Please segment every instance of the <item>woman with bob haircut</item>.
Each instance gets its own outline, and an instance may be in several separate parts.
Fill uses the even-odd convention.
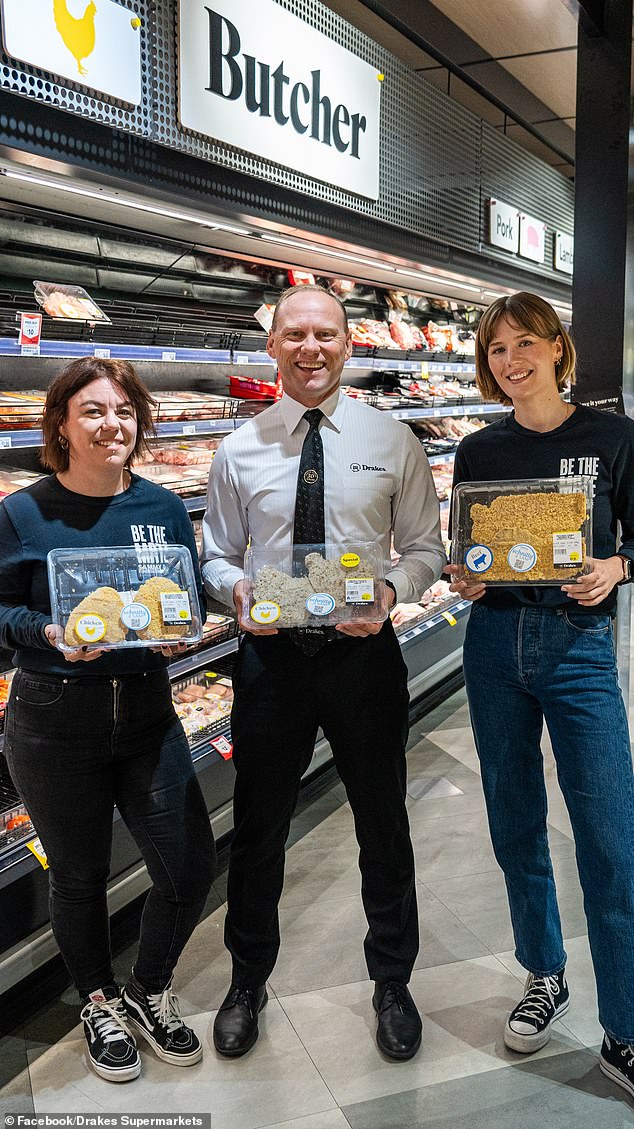
[[[62,631],[52,623],[46,557],[50,549],[131,546],[174,543],[188,547],[197,577],[201,617],[205,608],[193,531],[183,502],[170,492],[135,475],[131,469],[153,429],[151,396],[127,361],[85,358],[72,362],[49,386],[44,410],[42,462],[53,473],[0,503],[0,645],[14,649],[15,672],[8,704],[4,747],[9,769],[45,849],[49,866],[51,923],[56,940],[80,996],[89,1063],[98,1075],[113,1082],[137,1078],[142,1067],[131,1027],[139,1031],[161,1060],[184,1067],[199,1061],[203,1053],[198,1037],[182,1020],[171,982],[175,965],[198,920],[215,872],[215,848],[206,808],[195,774],[186,737],[173,707],[167,670],[168,655],[184,649],[182,642],[165,647],[60,651],[55,645]],[[114,982],[106,894],[115,803],[141,852],[152,883],[142,915],[138,953],[133,972],[123,991]]]
[[[558,587],[487,587],[481,579],[454,580],[451,588],[473,602],[464,644],[464,674],[494,850],[505,877],[518,960],[528,972],[523,998],[507,1017],[504,1044],[520,1053],[534,1052],[548,1043],[553,1022],[569,1009],[569,991],[565,974],[566,959],[547,834],[547,802],[540,742],[544,720],[550,734],[560,784],[572,825],[604,1036],[599,1067],[617,1084],[634,1097],[634,778],[627,718],[617,676],[612,629],[619,585],[629,581],[634,553],[634,420],[563,400],[560,393],[575,371],[575,349],[553,307],[536,295],[524,292],[497,299],[485,312],[477,329],[476,380],[485,399],[513,406],[511,414],[461,441],[455,458],[454,483],[589,476],[593,478],[593,553],[587,573]]]

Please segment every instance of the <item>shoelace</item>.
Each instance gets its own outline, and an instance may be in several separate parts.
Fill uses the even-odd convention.
[[[148,994],[147,998],[151,1009],[161,1026],[165,1027],[170,1034],[184,1026],[181,1014],[178,999],[169,984],[162,993]]]
[[[403,985],[396,983],[389,983],[385,989],[379,1005],[381,1011],[395,1004],[403,1011],[408,1005],[408,997],[406,989]]]
[[[540,1020],[547,1017],[549,1010],[554,1006],[554,997],[560,993],[560,985],[555,975],[546,977],[534,977],[523,999],[513,1015],[513,1019],[526,1018],[533,1020]]]
[[[634,1066],[634,1045],[628,1044],[621,1049],[622,1056],[626,1057],[629,1055],[631,1056],[627,1062],[628,1069]]]
[[[97,1033],[106,1044],[122,1039],[132,1039],[133,1037],[126,1023],[126,1015],[120,1000],[116,998],[110,1001],[91,1001],[85,1005],[81,1012],[81,1019],[92,1023]]]

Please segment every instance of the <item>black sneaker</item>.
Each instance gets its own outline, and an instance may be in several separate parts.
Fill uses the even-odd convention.
[[[172,990],[171,981],[162,992],[152,994],[145,991],[133,974],[122,992],[122,1001],[129,1019],[150,1045],[161,1060],[179,1066],[191,1066],[202,1059],[202,1046],[196,1034],[186,1026],[181,1017],[177,998]]]
[[[504,1042],[507,1047],[519,1053],[532,1053],[542,1048],[550,1040],[552,1023],[566,1012],[569,1006],[569,992],[564,970],[554,975],[542,977],[529,973],[526,981],[524,997],[509,1015],[504,1032]]]
[[[116,986],[111,985],[90,994],[85,1000],[81,1014],[88,1050],[89,1062],[98,1075],[110,1081],[121,1082],[137,1078],[141,1070],[141,1063],[135,1040],[127,1025],[128,1018]]]
[[[602,1072],[614,1082],[623,1088],[634,1098],[634,1045],[619,1042],[604,1033],[603,1045],[601,1050],[599,1064]]]

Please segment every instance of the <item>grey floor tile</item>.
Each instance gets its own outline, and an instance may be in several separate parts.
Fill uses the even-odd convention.
[[[424,715],[415,722],[410,731],[410,736],[413,741],[417,740],[420,736],[426,735],[436,729],[441,729],[449,726],[453,728],[460,724],[469,725],[469,719],[466,693],[464,686],[428,713]]]
[[[35,1114],[35,1107],[31,1085],[29,1070],[25,1067],[7,1080],[0,1088],[0,1118],[5,1126],[10,1123],[3,1119],[12,1116],[25,1115],[29,1116]],[[0,1047],[0,1054],[4,1052],[5,1047]]]
[[[350,1129],[350,1124],[340,1109],[324,1111],[295,1120],[287,1121],[270,1126],[266,1126],[266,1129]]]
[[[623,1129],[634,1124],[634,1108],[623,1093],[609,1083],[599,1071],[596,1056],[584,1051],[572,1051],[564,1054],[469,1078],[458,1079],[357,1104],[344,1106],[344,1112],[352,1129],[496,1129],[596,1129]]]

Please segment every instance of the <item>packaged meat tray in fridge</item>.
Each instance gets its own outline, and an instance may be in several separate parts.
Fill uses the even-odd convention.
[[[203,671],[172,684],[172,697],[175,709],[192,744],[196,744],[210,735],[227,726],[233,702],[233,690],[230,678],[214,671]]]
[[[79,320],[109,324],[111,320],[83,288],[78,286],[35,280],[33,284],[35,299],[48,315],[54,318],[69,320]]]
[[[175,643],[198,643],[202,637],[202,626],[192,560],[188,547],[178,545],[149,545],[140,547],[114,547],[50,550],[47,561],[53,623],[61,628],[57,647],[64,652],[79,647],[117,649]]]
[[[156,402],[155,417],[159,422],[197,421],[201,420],[231,418],[235,413],[235,403],[229,398],[220,396],[210,393],[182,391],[162,391],[153,395]]]
[[[250,547],[245,556],[245,578],[249,617],[254,626],[282,628],[328,626],[351,621],[383,621],[389,613],[381,549],[376,543],[359,543],[334,543],[290,546],[285,550]]]
[[[38,391],[5,391],[0,393],[0,429],[5,430],[39,428],[42,420],[42,413],[45,400],[45,393]]]
[[[452,499],[452,563],[460,566],[460,578],[480,581],[488,585],[560,585],[588,571],[587,558],[592,554],[592,479],[586,475],[564,478],[461,483],[454,488]]]
[[[0,499],[29,486],[38,481],[45,476],[40,473],[28,471],[21,468],[16,468],[4,466],[0,471]]]

